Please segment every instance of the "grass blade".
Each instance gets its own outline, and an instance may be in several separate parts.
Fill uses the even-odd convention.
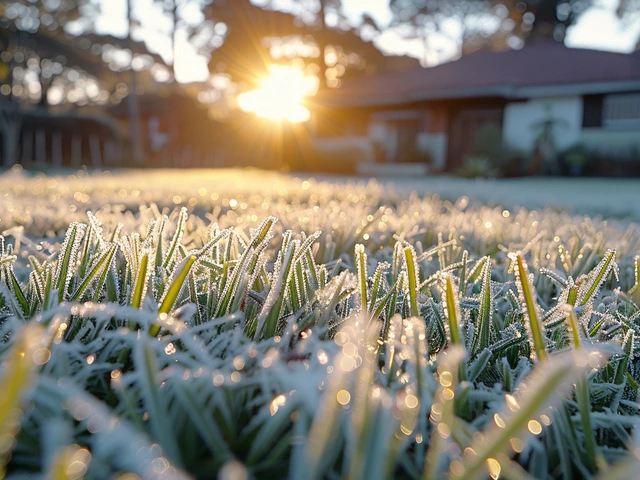
[[[149,252],[145,252],[140,260],[138,270],[134,282],[134,286],[131,301],[131,306],[137,309],[140,309],[145,295],[148,283],[148,276],[150,272],[149,263]]]
[[[578,292],[578,304],[583,306],[590,302],[597,293],[606,279],[614,268],[616,252],[615,250],[607,250],[607,251],[602,259],[596,267],[589,275],[589,279],[580,288]]]
[[[168,314],[174,306],[182,289],[186,279],[193,265],[197,258],[194,256],[188,256],[182,260],[182,262],[176,269],[174,273],[174,280],[170,285],[159,307],[158,312],[159,315]],[[151,325],[149,333],[153,336],[157,336],[161,328],[159,324]]]
[[[527,330],[531,347],[531,354],[540,361],[546,360],[548,356],[545,345],[544,328],[540,320],[539,307],[535,297],[535,292],[531,284],[529,279],[527,266],[521,254],[517,254],[515,259],[516,265],[515,271],[516,279],[516,284],[519,296],[519,300],[522,305],[525,318],[525,326]]]
[[[363,244],[359,244],[355,246],[355,256],[357,267],[357,273],[359,281],[359,289],[361,302],[360,306],[362,313],[367,313],[368,309],[367,300],[367,255]]]
[[[493,308],[493,296],[491,290],[491,266],[490,262],[486,262],[482,270],[482,286],[480,294],[480,305],[477,322],[477,329],[472,348],[472,355],[474,356],[489,347],[489,337]]]
[[[420,283],[418,276],[418,270],[415,251],[411,246],[404,247],[404,253],[406,264],[409,293],[410,305],[410,315],[414,317],[420,316],[417,299],[418,286]]]
[[[70,298],[71,301],[77,300],[82,298],[96,278],[102,277],[103,275],[108,269],[111,264],[113,258],[118,247],[116,244],[111,244],[101,253],[98,259],[90,270],[74,293]],[[98,282],[98,289],[101,293],[101,288],[104,282]]]
[[[604,365],[606,356],[596,351],[581,350],[554,356],[552,361],[541,360],[526,381],[526,387],[515,396],[508,395],[506,398],[507,408],[494,416],[494,424],[485,431],[470,447],[475,454],[464,457],[464,466],[462,470],[451,471],[451,478],[457,478],[471,480],[487,477],[487,464],[491,470],[495,470],[496,465],[506,461],[510,442],[514,437],[522,442],[531,435],[539,434],[542,430],[541,423],[536,417],[551,406],[560,403],[564,398],[557,393],[562,386],[566,390],[575,379],[591,368],[589,365]]]
[[[19,425],[22,406],[34,380],[34,371],[36,367],[36,360],[43,357],[40,353],[44,347],[42,340],[44,335],[41,327],[35,323],[31,323],[21,329],[10,350],[3,356],[4,360],[0,374],[0,389],[2,393],[0,397],[0,436],[3,448],[9,447]],[[7,451],[3,449],[0,453],[0,477],[4,477],[4,469],[7,458]]]

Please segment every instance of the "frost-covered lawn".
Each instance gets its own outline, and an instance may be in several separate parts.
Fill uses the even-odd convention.
[[[367,197],[358,201],[359,207],[372,209],[382,205],[391,207],[415,193],[422,197],[437,195],[443,200],[480,203],[486,206],[521,207],[532,209],[548,209],[577,215],[640,222],[640,179],[549,178],[491,179],[466,179],[443,176],[416,178],[382,178],[375,180],[357,177],[320,175],[313,177],[303,174],[282,174],[268,171],[223,169],[209,170],[116,170],[112,172],[74,172],[66,169],[56,174],[10,172],[0,175],[0,228],[6,229],[18,222],[37,235],[60,233],[72,219],[82,220],[85,211],[103,209],[110,211],[118,207],[133,211],[153,203],[160,208],[186,206],[201,217],[218,209],[225,213],[232,199],[233,222],[251,210],[248,221],[256,217],[261,220],[268,214],[283,214],[262,208],[262,197],[266,197],[272,208],[279,208],[290,200],[306,206],[315,206],[327,198],[349,193]],[[304,224],[299,226],[306,229],[315,227]]]
[[[210,170],[206,171],[131,171],[51,176],[13,172],[0,177],[0,228],[6,238],[0,249],[0,465],[17,478],[112,478],[128,472],[143,478],[434,478],[557,478],[632,478],[640,466],[629,450],[638,452],[638,369],[636,333],[640,332],[640,290],[638,283],[640,231],[635,181],[525,179],[504,181],[472,181],[449,178],[395,179],[394,184],[328,177],[318,180],[258,171]]]
[[[600,214],[608,217],[629,218],[640,222],[640,202],[636,201],[640,187],[640,178],[573,178],[551,177],[529,177],[509,179],[470,179],[441,176],[433,176],[424,178],[396,178],[380,179],[379,183],[387,186],[392,185],[396,189],[402,191],[415,191],[428,195],[436,194],[446,199],[453,200],[465,195],[477,202],[501,205],[509,207],[520,206],[531,208],[553,207],[577,214],[593,215]],[[335,182],[345,182],[339,177],[326,176],[317,179]]]

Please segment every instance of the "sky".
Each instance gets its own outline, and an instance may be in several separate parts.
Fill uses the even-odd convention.
[[[632,52],[640,35],[640,18],[635,18],[633,22],[624,22],[615,16],[615,10],[619,0],[597,0],[596,5],[580,17],[578,23],[567,31],[566,43],[569,47],[602,49],[623,52]],[[154,0],[135,0],[134,5],[134,16],[141,19],[141,27],[137,34],[138,39],[145,40],[150,49],[162,55],[167,61],[171,60],[170,42],[166,35],[171,27],[171,23],[154,4]],[[209,75],[206,58],[199,55],[189,43],[184,34],[180,34],[177,42],[180,53],[176,66],[178,81],[185,82],[206,80]],[[358,24],[363,13],[367,13],[373,17],[380,26],[387,26],[390,20],[389,0],[343,0],[343,12],[354,24]],[[127,33],[126,14],[126,0],[101,0],[102,12],[96,26],[99,32],[123,36]],[[383,51],[390,54],[408,54],[421,59],[425,57],[422,42],[405,40],[392,31],[384,31],[374,42]],[[190,22],[197,23],[203,19],[195,6],[191,11],[183,12],[184,17]],[[456,52],[454,45],[441,44],[440,58],[453,57]]]

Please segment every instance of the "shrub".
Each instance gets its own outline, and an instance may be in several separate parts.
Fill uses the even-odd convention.
[[[526,159],[526,155],[516,149],[504,144],[502,137],[502,129],[497,123],[486,123],[477,130],[473,137],[470,149],[467,153],[467,157],[485,157],[496,172],[493,176],[506,176],[510,177],[522,175],[526,173],[523,169],[523,163]]]
[[[462,166],[455,171],[455,174],[462,177],[470,178],[474,178],[478,177],[485,178],[497,177],[499,173],[498,169],[494,167],[489,157],[468,155],[464,157]]]

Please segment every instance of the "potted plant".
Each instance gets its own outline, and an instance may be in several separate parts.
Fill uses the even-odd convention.
[[[589,161],[589,156],[587,151],[581,146],[576,146],[567,151],[564,156],[564,160],[569,168],[569,172],[571,176],[582,176],[584,167]]]

